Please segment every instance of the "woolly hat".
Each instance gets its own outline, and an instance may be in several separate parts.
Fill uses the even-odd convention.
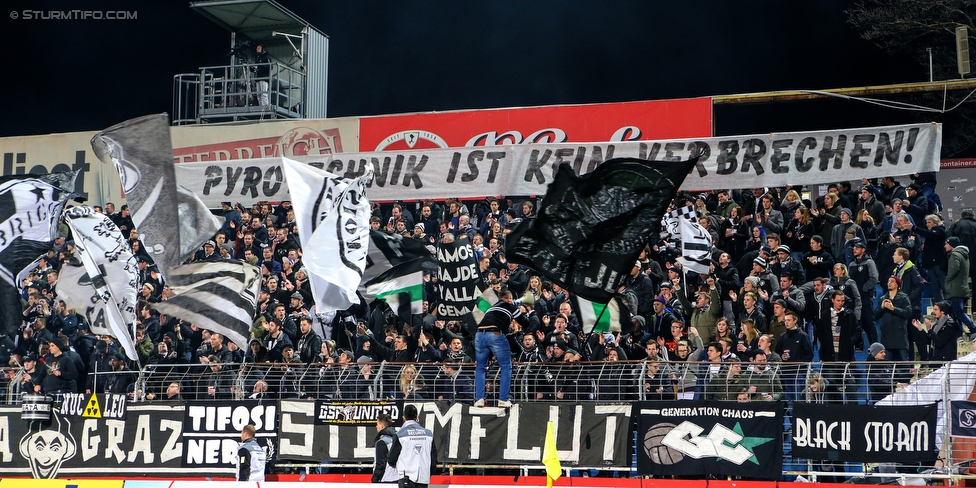
[[[882,351],[886,350],[883,344],[876,342],[869,346],[868,353],[870,357],[874,357]]]

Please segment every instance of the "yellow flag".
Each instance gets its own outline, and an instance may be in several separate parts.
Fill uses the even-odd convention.
[[[552,483],[561,476],[561,464],[559,460],[556,445],[554,423],[550,421],[547,426],[547,431],[543,451],[542,462],[546,468],[547,480],[547,488],[552,488]]]

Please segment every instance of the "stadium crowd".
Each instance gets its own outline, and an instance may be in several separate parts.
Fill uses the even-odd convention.
[[[712,399],[754,401],[842,394],[858,349],[867,353],[868,400],[877,400],[911,378],[912,368],[892,361],[948,361],[956,358],[957,340],[976,329],[965,310],[976,269],[968,254],[976,243],[976,219],[972,210],[964,210],[957,222],[944,222],[933,174],[912,175],[908,186],[894,178],[828,185],[826,194],[811,200],[800,187],[723,190],[699,194],[680,193],[673,205],[693,205],[713,243],[710,273],[686,273],[680,268],[678,247],[664,233],[644,248],[619,293],[627,319],[620,332],[585,334],[567,292],[526,267],[506,260],[503,244],[512,225],[534,216],[534,201],[495,197],[474,201],[447,200],[372,206],[371,229],[416,239],[432,250],[441,240],[469,240],[475,249],[484,286],[512,292],[530,324],[527,329],[515,323],[506,333],[530,400]],[[7,392],[103,392],[127,394],[134,400],[275,398],[358,399],[440,399],[474,403],[473,324],[434,317],[436,275],[425,277],[424,313],[404,322],[382,300],[324,316],[312,316],[313,298],[290,202],[256,204],[248,208],[225,201],[220,212],[226,223],[191,260],[238,259],[259,267],[264,277],[249,344],[243,349],[220,335],[154,311],[150,304],[166,300],[171,293],[140,240],[127,206],[99,208],[127,235],[139,267],[140,296],[136,340],[140,364],[152,381],[143,384],[113,337],[92,335],[85,317],[66,307],[54,291],[62,263],[72,259],[72,241],[65,225],[53,248],[23,283],[23,326],[0,340]],[[788,368],[817,361],[824,362],[823,368]],[[933,303],[931,314],[923,306],[923,293]]]

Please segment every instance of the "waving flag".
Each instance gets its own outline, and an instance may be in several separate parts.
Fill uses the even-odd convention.
[[[668,231],[671,236],[672,240],[680,241],[681,247],[681,255],[677,259],[684,269],[702,274],[706,274],[710,272],[712,242],[710,234],[699,224],[697,211],[691,205],[682,208],[678,208],[669,213],[666,222]]]
[[[396,311],[402,320],[406,323],[410,323],[410,315],[423,313],[423,284],[424,262],[430,259],[420,258],[403,263],[383,273],[370,282],[366,282],[366,293],[380,299],[385,300],[392,310]]]
[[[179,188],[176,183],[172,149],[167,114],[160,114],[136,118],[116,125],[96,134],[91,141],[94,152],[102,162],[114,165],[118,171],[134,223],[139,232],[145,248],[150,252],[164,279],[168,280],[170,270],[183,262],[221,227],[221,223],[191,191]]]
[[[138,267],[134,256],[121,232],[108,216],[96,212],[89,206],[71,208],[65,212],[66,220],[74,236],[76,250],[87,274],[90,279],[89,283],[103,308],[105,325],[111,335],[118,340],[128,358],[138,363],[139,359],[133,340],[135,333],[138,275]],[[72,283],[68,281],[63,285],[72,286],[84,286],[79,282]]]
[[[507,260],[527,265],[569,291],[589,300],[607,303],[627,276],[640,252],[660,228],[662,217],[684,179],[697,163],[697,158],[682,162],[658,162],[629,158],[608,160],[588,174],[579,178],[568,163],[561,164],[539,207],[538,215],[527,219],[516,225],[505,242]]]
[[[151,306],[163,314],[180,318],[201,327],[223,335],[239,346],[242,350],[246,349],[256,308],[261,281],[259,268],[246,263],[220,260],[191,263],[172,269],[169,285],[173,295],[168,299]]]
[[[75,171],[42,175],[0,177],[0,333],[7,334],[17,330],[23,319],[17,276],[26,269],[30,268],[37,258],[51,249],[58,222],[65,203],[73,194]]]
[[[352,180],[340,177],[314,167],[284,158],[284,170],[291,194],[297,222],[299,226],[303,260],[308,271],[315,304],[317,311],[344,310],[360,301],[356,293],[366,268],[369,237],[370,206],[365,193],[366,184],[371,181],[373,172],[372,165],[367,165],[364,175]]]

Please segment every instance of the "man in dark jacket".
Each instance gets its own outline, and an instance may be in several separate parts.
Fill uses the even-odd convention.
[[[976,333],[976,326],[964,309],[965,302],[971,297],[971,289],[967,274],[970,264],[969,248],[961,243],[960,238],[953,236],[947,239],[944,248],[949,255],[948,260],[945,285],[946,293],[946,298],[952,305],[952,315],[972,334]]]
[[[43,380],[42,387],[42,391],[46,394],[52,395],[62,393],[73,393],[76,389],[77,382],[79,378],[77,369],[73,360],[63,352],[68,348],[67,344],[58,337],[49,340],[50,353],[43,359],[48,368],[48,374]]]
[[[816,322],[816,331],[820,345],[820,358],[822,362],[843,361],[854,361],[854,335],[859,331],[858,320],[851,308],[847,307],[845,293],[839,290],[834,290],[829,293],[830,306],[822,308]]]
[[[393,440],[396,436],[396,429],[393,425],[393,421],[390,415],[384,413],[379,415],[376,422],[376,426],[377,434],[375,439],[374,456],[374,465],[371,482],[374,483],[390,483],[397,482],[399,478],[396,469],[388,464],[388,455],[393,443]]]
[[[876,264],[867,252],[865,241],[861,239],[853,244],[854,259],[848,266],[848,271],[851,279],[859,285],[861,309],[861,326],[867,334],[868,342],[873,343],[878,341],[878,333],[874,318],[873,302],[875,297],[875,287],[878,283],[879,275]]]
[[[924,275],[930,285],[933,302],[941,301],[945,291],[945,280],[947,261],[944,246],[947,235],[946,229],[940,217],[936,215],[928,215],[925,220],[925,227],[915,226],[910,227],[914,233],[924,239],[924,245],[921,251],[919,264],[924,271]]]
[[[960,220],[953,224],[947,231],[947,235],[959,238],[961,243],[969,249],[976,249],[976,213],[971,209],[966,209],[961,211],[960,216]],[[976,263],[971,260],[969,274],[973,282],[976,283]]]
[[[932,349],[930,359],[934,361],[952,361],[957,359],[957,339],[959,332],[958,326],[950,315],[951,305],[947,300],[934,304],[932,316],[925,316],[922,322],[915,318],[912,322],[915,329],[926,334],[931,343]]]
[[[908,325],[912,315],[912,305],[907,295],[900,291],[901,279],[896,276],[890,276],[886,283],[887,293],[883,295],[880,305],[874,313],[875,320],[880,320],[880,327],[881,341],[885,345],[889,359],[896,361],[909,361],[908,348]]]
[[[894,268],[891,275],[898,277],[901,281],[899,289],[907,295],[912,306],[912,320],[921,317],[921,301],[924,284],[917,267],[909,259],[910,251],[903,247],[898,247],[893,254]],[[908,358],[915,358],[915,348],[918,348],[920,360],[925,361],[929,360],[928,347],[928,337],[913,327],[908,328],[909,342]]]

